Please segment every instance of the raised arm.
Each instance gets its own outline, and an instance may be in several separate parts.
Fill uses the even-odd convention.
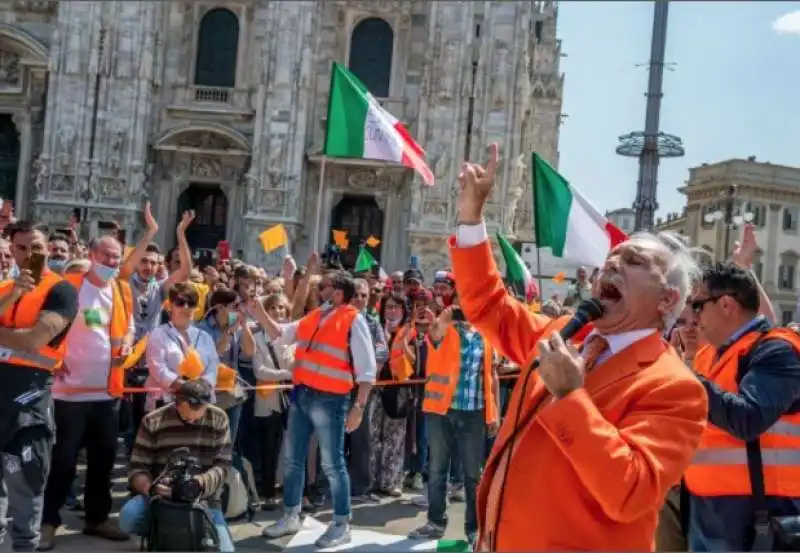
[[[469,322],[498,349],[501,354],[517,364],[522,365],[551,321],[548,317],[531,313],[525,306],[509,295],[496,266],[483,217],[484,204],[492,192],[498,160],[498,146],[493,144],[490,148],[490,158],[485,168],[473,163],[465,163],[459,176],[459,187],[458,206],[459,218],[456,237],[450,240],[450,252],[460,304]]]
[[[192,266],[191,250],[186,237],[186,230],[193,220],[195,216],[194,211],[185,211],[176,231],[180,263],[179,268],[175,273],[170,273],[167,279],[162,285],[162,289],[166,291],[174,284],[178,282],[186,282],[189,278]]]
[[[127,281],[132,277],[141,259],[145,254],[148,246],[154,239],[158,231],[158,225],[152,214],[150,202],[146,202],[144,209],[144,216],[146,227],[145,233],[128,256],[125,259],[119,271],[119,279]]]

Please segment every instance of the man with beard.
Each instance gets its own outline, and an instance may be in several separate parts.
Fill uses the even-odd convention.
[[[48,248],[49,252],[48,261],[48,268],[59,275],[63,274],[64,269],[71,259],[71,251],[70,240],[66,235],[59,233],[52,233],[48,239]]]

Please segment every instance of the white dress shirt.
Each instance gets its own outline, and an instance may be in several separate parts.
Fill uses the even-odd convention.
[[[377,369],[373,340],[366,320],[360,312],[354,319],[350,332],[350,349],[353,363],[355,382],[375,384]],[[281,330],[281,336],[272,341],[277,345],[288,345],[296,343],[296,333],[300,320],[278,325]],[[334,311],[334,307],[320,307],[323,311],[321,321],[322,322]]]

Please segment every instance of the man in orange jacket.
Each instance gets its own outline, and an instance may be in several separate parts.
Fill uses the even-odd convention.
[[[703,387],[661,336],[663,330],[682,309],[691,285],[692,260],[685,247],[666,236],[639,235],[611,250],[592,291],[602,301],[605,313],[595,324],[580,353],[557,334],[566,323],[566,318],[553,320],[534,314],[508,294],[495,264],[483,217],[484,204],[492,191],[498,156],[494,145],[487,168],[467,163],[462,169],[458,202],[459,222],[451,253],[459,297],[467,319],[508,358],[523,369],[484,472],[478,495],[479,551],[584,550],[652,550],[659,511],[668,489],[680,479],[701,437],[707,414],[707,401]],[[533,372],[533,359],[540,358],[540,366]]]

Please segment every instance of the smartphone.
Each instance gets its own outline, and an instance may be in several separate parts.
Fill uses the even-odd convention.
[[[454,308],[452,312],[452,320],[455,321],[462,322],[466,321],[466,319],[463,310],[460,308]]]
[[[33,279],[37,285],[41,282],[42,273],[45,265],[45,255],[40,253],[33,253],[29,259],[25,268],[31,271]]]

